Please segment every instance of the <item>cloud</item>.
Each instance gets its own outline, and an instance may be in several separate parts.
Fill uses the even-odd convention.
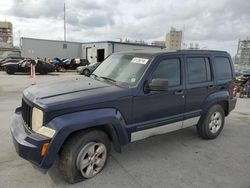
[[[11,16],[21,17],[26,18],[37,18],[41,17],[56,18],[63,15],[63,5],[61,0],[42,0],[38,1],[28,0],[13,0],[13,6],[12,6],[8,9],[7,9],[6,13]]]
[[[250,5],[249,0],[221,0],[217,1],[213,0],[205,0],[201,1],[195,0],[178,1],[172,0],[129,0],[125,1],[119,0],[86,0],[82,1],[76,0],[66,0],[67,18],[67,35],[69,40],[79,41],[104,40],[116,40],[121,37],[139,40],[145,40],[149,42],[156,39],[164,39],[167,31],[173,26],[184,31],[184,38],[185,42],[198,42],[204,46],[208,46],[208,48],[215,48],[217,46],[222,49],[227,50],[234,54],[237,48],[237,40],[245,37],[250,34],[250,26],[249,22],[250,18]],[[13,21],[15,30],[21,30],[21,35],[28,37],[34,37],[54,39],[60,39],[63,35],[63,1],[59,0],[10,0],[12,6],[4,9],[0,9],[0,16],[4,19]],[[44,33],[39,31],[48,30]]]
[[[112,25],[114,23],[112,18],[111,15],[107,14],[97,13],[96,14],[92,14],[88,16],[84,17],[80,20],[80,24],[83,26],[90,27],[102,27],[108,25]]]

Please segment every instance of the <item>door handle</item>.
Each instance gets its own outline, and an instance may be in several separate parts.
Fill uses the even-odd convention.
[[[210,85],[206,88],[211,89],[215,88],[214,87],[214,85]]]
[[[183,90],[178,90],[180,91],[175,91],[174,94],[177,95],[183,95],[184,94]]]

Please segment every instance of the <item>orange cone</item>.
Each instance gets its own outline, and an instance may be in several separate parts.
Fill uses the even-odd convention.
[[[31,71],[32,81],[32,85],[36,85],[36,76],[35,69],[35,65],[31,64]]]

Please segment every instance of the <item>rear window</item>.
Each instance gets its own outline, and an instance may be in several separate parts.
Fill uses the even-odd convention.
[[[227,80],[232,78],[232,71],[229,59],[226,57],[215,57],[214,60],[215,67],[216,73],[216,77],[217,75],[218,80]]]

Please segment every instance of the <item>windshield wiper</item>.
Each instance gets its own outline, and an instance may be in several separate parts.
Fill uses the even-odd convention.
[[[90,76],[95,79],[98,80],[99,80],[100,77],[93,73],[90,75]]]
[[[117,81],[111,78],[101,76],[100,78],[102,78],[102,79],[110,81],[116,83]]]
[[[95,78],[98,77],[96,74],[93,73],[89,76],[94,76]]]
[[[120,87],[125,87],[123,86],[128,87],[129,87],[129,84],[125,82],[121,82],[114,80],[114,79],[102,76],[98,76],[94,74],[90,74],[93,75],[94,79],[96,79],[100,81],[100,78],[104,80],[109,81],[111,83]]]

